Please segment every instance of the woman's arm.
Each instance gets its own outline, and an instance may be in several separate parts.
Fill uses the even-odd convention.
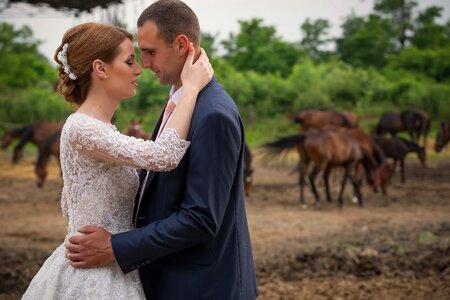
[[[181,75],[181,79],[183,84],[183,88],[180,100],[175,109],[170,123],[168,124],[167,128],[173,128],[179,135],[180,139],[186,139],[188,133],[192,115],[196,102],[198,93],[209,83],[213,75],[213,70],[204,49],[201,49],[201,54],[197,61],[193,64],[194,55],[194,51],[191,43],[189,48],[189,52]]]

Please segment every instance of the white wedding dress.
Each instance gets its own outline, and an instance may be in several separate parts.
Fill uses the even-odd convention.
[[[122,135],[114,126],[81,113],[75,113],[67,118],[61,136],[61,165],[64,182],[61,199],[62,212],[68,219],[68,236],[77,234],[76,228],[87,225],[101,226],[113,234],[132,229],[132,217],[134,201],[139,185],[136,169],[141,168],[159,171],[167,171],[174,168],[179,163],[190,143],[180,139],[175,130],[171,129],[165,130],[157,141],[153,142]],[[124,275],[117,263],[102,267],[87,269],[77,269],[70,266],[70,262],[65,256],[66,250],[63,242],[45,262],[30,284],[22,299],[84,299],[94,300],[145,299],[145,297],[137,271]]]

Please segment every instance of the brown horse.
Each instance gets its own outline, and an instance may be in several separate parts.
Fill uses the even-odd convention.
[[[394,175],[396,167],[398,161],[400,162],[401,182],[404,183],[405,181],[404,166],[404,162],[406,157],[408,153],[413,152],[417,153],[419,159],[424,167],[426,167],[426,155],[425,148],[418,145],[418,144],[402,138],[373,137],[375,142],[380,146],[384,153],[386,157],[391,158],[394,160],[392,171]]]
[[[348,134],[344,132],[329,130],[313,130],[303,134],[283,137],[276,141],[263,145],[263,150],[269,155],[278,155],[283,153],[288,150],[296,148],[300,157],[300,165],[299,163],[300,175],[299,181],[300,189],[300,202],[305,205],[304,196],[305,174],[308,176],[315,199],[315,204],[321,200],[316,188],[315,181],[318,174],[322,172],[328,201],[332,201],[329,189],[329,175],[332,169],[340,166],[344,167],[345,171],[338,198],[340,207],[344,206],[342,197],[347,179],[350,178],[359,202],[359,206],[363,206],[363,200],[361,191],[357,181],[352,172],[355,168],[357,164],[361,162],[363,158],[363,153],[358,141]],[[312,171],[309,170],[312,165]]]
[[[23,149],[28,142],[32,142],[34,144],[39,148],[42,143],[53,133],[57,131],[62,129],[64,122],[37,122],[39,123],[30,124],[6,133],[3,138],[2,149],[6,148],[13,140],[19,138],[20,140],[14,149],[13,154],[12,163],[14,164],[18,162],[22,155]]]
[[[327,111],[313,110],[306,110],[301,112],[296,116],[293,117],[293,121],[301,125],[301,130],[304,131],[314,128],[318,129],[323,128],[326,126],[335,126],[352,128],[354,127],[345,115],[339,112],[332,110]]]
[[[47,166],[50,159],[52,155],[57,159],[59,167],[60,165],[60,144],[61,130],[58,130],[50,135],[39,147],[38,157],[35,169],[35,172],[38,178],[37,182],[37,186],[42,187],[48,174],[47,171]]]
[[[450,139],[450,122],[441,122],[441,124],[438,132],[437,135],[434,148],[437,153],[441,152],[444,147],[449,143]]]
[[[245,194],[246,196],[250,196],[251,188],[252,190],[253,177],[253,173],[254,171],[252,167],[252,154],[250,149],[246,143],[244,143],[244,188]]]
[[[143,130],[141,121],[138,121],[132,120],[129,126],[123,133],[129,136],[132,136],[146,140],[150,140],[151,138],[152,133],[148,133]]]

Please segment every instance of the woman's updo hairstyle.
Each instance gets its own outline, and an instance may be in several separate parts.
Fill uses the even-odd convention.
[[[56,90],[61,95],[69,102],[81,105],[85,100],[91,84],[92,64],[94,60],[99,59],[107,63],[111,63],[118,54],[118,46],[126,39],[133,40],[132,35],[125,30],[116,26],[89,22],[78,25],[71,28],[64,35],[61,44],[56,50],[54,60],[58,63],[59,67],[58,73],[59,79]]]

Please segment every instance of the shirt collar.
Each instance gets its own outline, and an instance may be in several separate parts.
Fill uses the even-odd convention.
[[[174,102],[177,106],[178,105],[183,87],[180,87],[178,90],[174,91],[174,87],[172,86],[170,91],[169,96]]]

